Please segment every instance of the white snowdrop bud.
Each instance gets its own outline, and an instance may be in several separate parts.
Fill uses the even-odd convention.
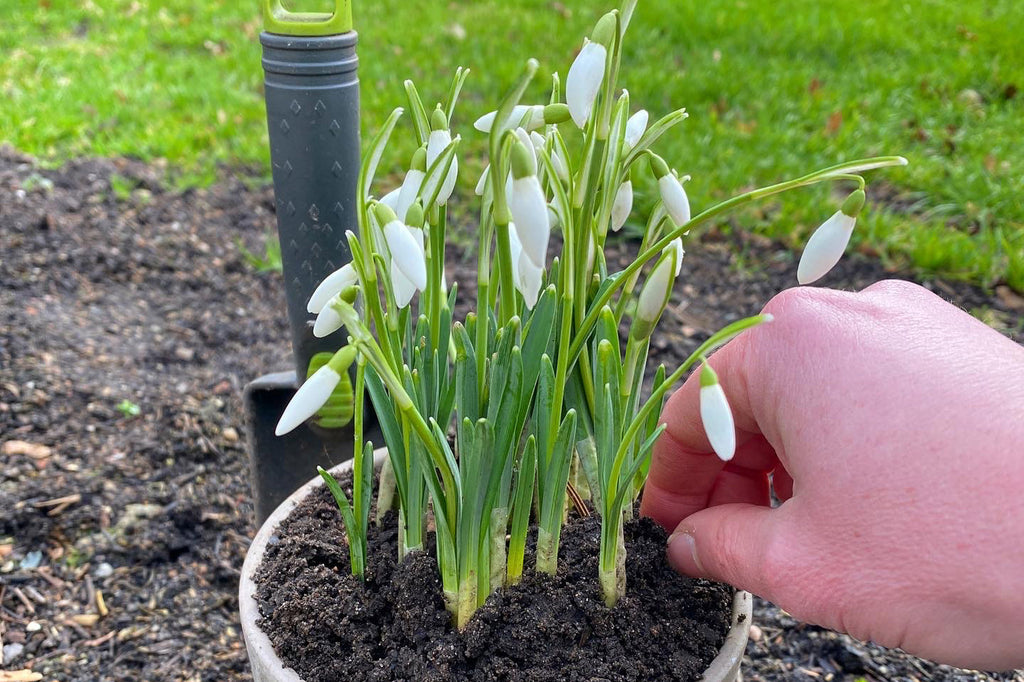
[[[426,154],[426,167],[429,168],[452,142],[451,132],[447,128],[447,122],[444,113],[441,109],[436,109],[431,117],[431,124],[432,130],[429,136]],[[437,198],[437,205],[442,205],[446,203],[453,192],[458,175],[458,157],[453,157],[448,173],[443,182]]]
[[[661,199],[669,216],[677,227],[682,226],[689,222],[691,218],[691,209],[687,195],[679,179],[669,169],[665,161],[656,155],[651,154],[651,169],[658,180]]]
[[[522,246],[514,223],[509,223],[508,228],[510,247],[510,254],[513,283],[517,291],[522,293],[523,289],[520,277],[519,261],[523,252]]]
[[[578,127],[583,128],[589,119],[604,76],[607,53],[607,49],[599,43],[587,42],[583,47],[568,72],[566,84],[566,98],[572,118]]]
[[[560,180],[565,183],[569,182],[569,175],[568,166],[557,145],[554,145],[551,157],[552,164],[559,179]]]
[[[646,131],[649,120],[649,113],[645,110],[639,110],[628,119],[625,131],[624,142],[626,151],[635,147]]]
[[[426,265],[424,255],[411,232],[394,214],[392,210],[385,206],[378,204],[375,210],[379,222],[384,224],[384,237],[393,260],[402,273],[417,289],[422,291],[426,287],[427,281]]]
[[[357,353],[353,347],[347,346],[337,352],[330,361],[318,370],[300,386],[286,408],[275,429],[275,434],[279,437],[290,432],[314,415],[325,405],[341,380],[341,373],[347,372]]]
[[[676,255],[674,250],[666,250],[658,261],[640,293],[631,333],[636,339],[644,339],[650,336],[658,322],[670,298],[674,282],[676,266]]]
[[[536,267],[543,268],[545,261],[551,230],[546,201],[543,190],[536,175],[536,162],[532,153],[519,142],[512,148],[512,190],[507,199],[510,213],[524,251]]]
[[[736,436],[733,415],[717,375],[706,361],[701,372],[700,407],[701,419],[708,439],[714,451],[722,461],[728,462],[733,458],[736,448]]]
[[[307,305],[307,312],[318,315],[328,302],[343,290],[358,283],[358,276],[352,264],[350,262],[326,277],[313,293],[310,298]]]
[[[849,243],[857,218],[865,203],[865,194],[863,190],[858,190],[849,196],[842,208],[817,229],[808,241],[800,260],[797,276],[800,285],[811,284],[824,276],[839,262]]]
[[[595,28],[591,40],[586,42],[571,66],[566,78],[566,102],[569,108],[571,117],[578,127],[583,128],[589,119],[604,78],[608,51],[613,41],[617,23],[615,13],[611,12],[601,18]]]
[[[623,227],[632,211],[634,198],[633,186],[631,180],[627,180],[622,183],[617,191],[612,208],[611,217],[611,227],[613,232],[618,232]]]

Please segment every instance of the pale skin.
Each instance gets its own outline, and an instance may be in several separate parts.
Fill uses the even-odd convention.
[[[765,309],[776,321],[745,333],[710,358],[735,413],[738,449],[732,463],[724,464],[712,452],[699,418],[699,376],[695,375],[669,400],[662,420],[669,426],[656,447],[641,510],[673,533],[668,546],[669,562],[681,573],[724,581],[769,599],[798,618],[950,665],[990,670],[1024,667],[1024,349],[925,289],[905,282],[885,281],[856,294],[813,288],[792,289],[774,298]],[[773,510],[769,504],[769,473],[783,505]]]

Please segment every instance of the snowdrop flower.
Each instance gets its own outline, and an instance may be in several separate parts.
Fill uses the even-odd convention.
[[[633,186],[631,180],[628,179],[622,183],[617,191],[612,208],[611,215],[611,227],[613,232],[618,232],[623,227],[632,211],[634,198]]]
[[[604,80],[608,51],[613,41],[617,23],[615,12],[610,12],[602,17],[593,31],[592,40],[586,41],[569,70],[566,81],[566,102],[573,120],[579,128],[583,128],[589,119],[598,93]]]
[[[646,131],[649,120],[649,113],[645,110],[640,110],[629,118],[626,126],[624,138],[625,150],[627,151],[635,147]]]
[[[799,284],[804,285],[811,284],[826,275],[840,260],[847,247],[856,224],[856,220],[865,203],[866,197],[864,190],[857,190],[848,197],[841,209],[820,226],[810,238],[800,260],[797,276]]]
[[[536,174],[536,161],[533,155],[525,146],[517,142],[512,148],[512,190],[507,198],[509,210],[524,252],[536,268],[544,268],[551,229],[546,199]]]
[[[679,179],[674,173],[670,171],[665,161],[655,154],[651,154],[651,169],[658,181],[660,194],[666,210],[669,216],[677,227],[687,224],[691,218],[691,210],[688,198]]]
[[[685,251],[683,245],[682,238],[680,237],[672,241],[666,249],[667,250],[671,250],[675,252],[676,260],[676,267],[674,275],[678,277],[681,271],[683,259],[685,255]]]
[[[536,157],[536,148],[529,133],[524,128],[520,127],[514,130],[514,132],[521,144],[528,150],[535,152],[535,159]]]
[[[313,329],[313,335],[317,338],[324,338],[338,331],[344,324],[343,319],[338,310],[338,306],[343,303],[350,305],[354,303],[358,294],[358,288],[354,285],[350,285],[333,297],[318,313]]]
[[[513,108],[507,123],[517,126],[521,125],[529,131],[537,130],[545,125],[559,124],[570,119],[568,107],[563,104],[553,104],[551,105],[517,105]],[[492,111],[480,117],[474,124],[474,128],[483,133],[491,133],[498,111]]]
[[[340,382],[342,373],[347,372],[355,358],[356,352],[355,347],[347,346],[337,352],[330,361],[308,378],[297,391],[287,406],[274,432],[278,437],[290,432],[314,415],[327,403],[335,389]]]
[[[733,415],[717,375],[705,360],[701,374],[700,405],[700,413],[705,432],[712,447],[721,460],[727,462],[733,458],[736,448],[736,436]]]
[[[443,110],[437,107],[431,116],[431,132],[429,136],[426,154],[426,167],[429,168],[452,142],[452,137],[448,127],[448,123]],[[437,198],[437,205],[442,205],[446,203],[453,192],[458,175],[458,157],[453,157],[451,165]]]
[[[424,254],[412,233],[406,225],[399,221],[393,210],[381,204],[377,204],[375,211],[378,221],[383,225],[384,237],[391,254],[392,260],[400,271],[417,289],[422,291],[426,287],[427,281],[426,265]]]
[[[650,336],[658,322],[669,300],[673,288],[677,263],[677,257],[674,249],[666,249],[646,281],[639,297],[631,333],[636,339],[644,339]]]
[[[530,133],[530,139],[535,152],[539,153],[546,147],[547,139],[535,131]]]
[[[405,221],[408,209],[418,197],[425,178],[427,153],[425,149],[421,148],[414,153],[410,168],[404,179],[396,205],[392,207],[395,211],[399,220]]]
[[[498,112],[494,110],[480,117],[474,124],[474,128],[479,131],[485,133],[490,133],[493,127],[496,116]],[[521,121],[531,107],[524,105],[516,105],[511,112],[510,119],[516,122]]]
[[[350,262],[326,277],[313,293],[310,298],[307,305],[307,312],[318,315],[331,299],[345,289],[358,283],[358,275]]]

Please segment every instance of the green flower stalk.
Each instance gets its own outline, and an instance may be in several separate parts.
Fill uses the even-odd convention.
[[[352,573],[364,576],[373,447],[363,441],[362,395],[369,394],[389,452],[377,500],[380,509],[398,508],[399,559],[434,542],[444,599],[456,627],[463,628],[493,591],[518,583],[527,567],[528,535],[536,529],[535,571],[556,575],[562,526],[572,511],[567,503],[570,475],[601,519],[598,580],[607,606],[613,607],[626,591],[624,526],[644,485],[654,444],[664,428],[658,420],[667,393],[702,361],[701,415],[710,441],[721,458],[732,457],[736,441],[729,404],[706,359],[714,348],[769,318],[746,318],[716,333],[677,369],[658,368],[650,395],[643,395],[650,345],[680,275],[686,236],[742,205],[819,183],[857,181],[860,187],[810,241],[801,264],[800,282],[823,276],[841,256],[864,201],[862,172],[906,163],[898,156],[848,162],[737,196],[693,214],[682,177],[654,150],[663,136],[688,118],[682,108],[654,120],[645,109],[634,110],[618,82],[623,43],[637,0],[627,0],[600,19],[562,82],[555,74],[547,104],[523,101],[539,67],[533,59],[495,108],[477,119],[473,127],[488,136],[488,164],[474,191],[479,200],[476,309],[461,320],[453,317],[459,287],[447,287],[444,270],[449,204],[457,189],[461,137],[453,133],[459,95],[469,72],[459,68],[445,97],[428,109],[412,81],[405,82],[411,133],[418,148],[399,187],[382,188],[374,176],[405,111],[396,108],[369,145],[359,176],[357,203],[359,235],[347,234],[354,260],[328,277],[309,300],[317,335],[346,329],[348,344],[308,378],[284,413],[278,431],[284,433],[316,415],[339,392],[352,395],[356,459],[351,493],[341,488],[328,472],[320,472],[338,505],[347,532]],[[607,239],[633,218],[647,227],[636,260],[617,273],[603,255]],[[656,184],[657,204],[641,216],[634,189]],[[551,254],[551,231],[560,231],[561,250]],[[568,145],[562,131],[581,137],[580,144]],[[355,385],[342,383],[354,363]]]

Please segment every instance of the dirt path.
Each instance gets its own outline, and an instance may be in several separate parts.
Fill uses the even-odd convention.
[[[79,161],[56,171],[38,170],[30,160],[5,149],[0,155],[0,639],[4,658],[0,671],[29,668],[59,680],[249,680],[236,614],[237,578],[252,529],[240,397],[245,381],[289,365],[282,297],[277,276],[256,274],[240,255],[236,239],[256,250],[273,222],[272,194],[230,179],[208,190],[169,193],[161,189],[159,170],[131,161]],[[716,239],[689,254],[665,330],[654,344],[669,365],[723,323],[756,311],[776,291],[792,283],[795,261],[771,244],[748,236]],[[797,623],[764,603],[755,617],[761,637],[748,646],[747,679],[996,679],[942,668]],[[969,309],[984,309],[990,321],[1021,333],[1021,300],[1006,292],[994,298],[969,286],[932,282],[930,286]],[[846,286],[861,286],[886,275],[876,262],[853,258],[839,271]],[[111,177],[117,186],[136,186],[132,196],[112,190]],[[757,272],[738,267],[743,262],[770,264]]]

